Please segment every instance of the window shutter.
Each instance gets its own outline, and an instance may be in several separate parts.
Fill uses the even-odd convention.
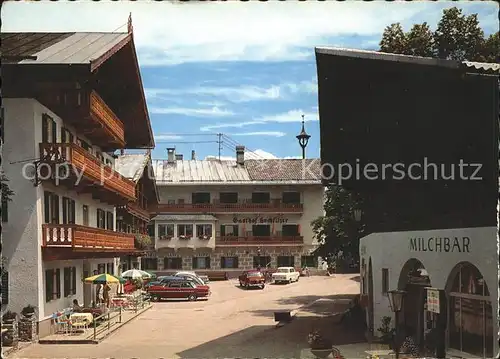
[[[51,128],[52,136],[52,143],[56,143],[57,141],[57,126],[55,121],[53,119],[51,122],[52,130]]]
[[[69,223],[71,224],[75,224],[76,208],[76,202],[74,200],[70,200],[70,219]]]
[[[51,197],[49,192],[44,192],[44,219],[45,223],[51,223],[50,210],[50,205]]]
[[[60,273],[60,269],[58,268],[55,273],[56,286],[56,297],[59,298],[61,297],[61,288]]]
[[[235,225],[233,227],[233,235],[237,237],[239,236],[239,226]]]
[[[197,257],[192,257],[192,269],[197,269],[198,267]]]
[[[63,210],[63,223],[66,224],[68,223],[68,198],[64,197],[62,198]]]
[[[72,268],[66,267],[64,269],[64,297],[65,297],[69,296],[70,292],[70,274],[71,276],[70,269]]]
[[[2,301],[2,305],[5,305],[9,303],[9,278],[7,270],[2,273],[1,282],[2,288],[1,295]]]
[[[54,194],[51,194],[52,202],[53,202],[52,215],[52,223],[54,223],[58,224],[59,222],[59,196]]]
[[[221,257],[221,268],[226,268],[226,259],[225,257]]]
[[[211,257],[205,257],[205,266],[208,270],[210,267],[211,261]]]
[[[54,275],[53,270],[45,270],[45,286],[46,302],[50,302],[53,298],[53,291],[54,291],[53,287]]]
[[[76,294],[76,267],[72,267],[71,280],[71,285],[72,283],[71,289],[72,287],[71,294]]]
[[[48,141],[48,116],[45,114],[43,114],[42,117],[42,141],[43,143],[47,143]]]
[[[66,143],[66,129],[63,127],[61,127],[61,141],[62,143]]]
[[[97,209],[97,214],[96,218],[97,222],[96,224],[97,228],[101,228],[101,211],[102,211],[101,209]]]
[[[224,237],[225,235],[225,227],[223,224],[220,229],[220,233],[221,237]]]

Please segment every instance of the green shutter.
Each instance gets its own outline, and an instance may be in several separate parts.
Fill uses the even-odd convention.
[[[198,257],[192,257],[192,269],[196,269],[198,268],[197,263],[198,265],[197,258]]]

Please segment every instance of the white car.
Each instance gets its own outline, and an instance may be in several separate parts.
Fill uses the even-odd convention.
[[[175,276],[184,276],[193,278],[194,277],[202,281],[203,282],[198,284],[207,284],[209,283],[209,279],[208,276],[204,275],[199,275],[194,272],[190,271],[181,271],[176,273],[175,272]]]
[[[279,267],[276,272],[272,274],[272,278],[274,282],[274,283],[278,284],[279,283],[290,283],[299,281],[300,275],[301,274],[292,267]]]

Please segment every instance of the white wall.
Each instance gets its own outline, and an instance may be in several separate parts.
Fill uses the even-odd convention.
[[[368,235],[360,240],[360,256],[365,260],[367,271],[370,257],[372,261],[373,277],[374,330],[379,327],[383,316],[393,317],[387,297],[382,294],[382,268],[387,268],[389,272],[389,290],[397,289],[400,272],[407,260],[414,258],[422,263],[429,275],[432,287],[445,289],[451,271],[458,263],[466,261],[476,266],[482,274],[490,292],[493,310],[495,318],[498,310],[498,262],[497,227],[485,227],[481,228],[469,228],[403,232],[379,233]],[[416,252],[410,248],[410,238],[446,237],[450,238],[459,237],[470,237],[470,252],[438,252],[434,251]],[[493,321],[495,326],[493,333],[498,333],[498,323]],[[498,342],[494,341],[494,348],[498,348]],[[368,275],[364,278],[368,279]]]
[[[29,304],[39,307],[39,314],[41,318],[51,314],[54,307],[66,304],[64,299],[45,304],[44,268],[60,265],[56,262],[42,263],[41,246],[41,229],[44,222],[43,195],[43,190],[50,190],[61,196],[65,196],[74,199],[76,203],[76,224],[83,224],[82,205],[89,205],[89,226],[96,227],[97,223],[96,216],[97,208],[113,212],[115,216],[114,228],[116,228],[116,214],[115,207],[92,199],[91,195],[79,195],[74,191],[69,191],[65,188],[52,185],[48,183],[35,187],[32,182],[23,176],[23,166],[39,158],[39,144],[42,140],[42,114],[46,113],[54,119],[57,125],[57,138],[60,142],[62,120],[44,106],[32,99],[3,99],[5,122],[5,142],[3,148],[3,168],[9,181],[9,186],[15,194],[8,207],[9,221],[3,224],[3,250],[2,255],[7,258],[7,268],[9,272],[9,305],[5,308],[18,312],[25,306]],[[81,272],[81,261],[71,261],[80,264],[75,265]],[[101,260],[97,262],[113,262],[113,259]],[[90,143],[85,136],[77,136]],[[60,217],[62,220],[62,202],[60,208]],[[105,152],[103,156],[112,160]],[[71,127],[65,126],[71,131],[75,134]],[[68,265],[61,264],[61,268]]]

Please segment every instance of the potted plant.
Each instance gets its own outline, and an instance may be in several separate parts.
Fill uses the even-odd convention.
[[[9,310],[7,312],[6,311],[2,317],[3,322],[7,324],[12,324],[17,319],[18,315],[18,314]]]
[[[329,356],[333,352],[332,343],[330,340],[326,338],[321,334],[319,330],[313,330],[308,336],[308,342],[312,353],[318,358],[325,358]]]
[[[21,313],[24,317],[29,318],[33,317],[34,313],[35,314],[36,309],[37,308],[31,305],[27,305],[22,309]]]
[[[384,316],[381,321],[381,327],[376,330],[381,333],[380,334],[380,341],[384,344],[388,344],[390,349],[392,349],[393,344],[395,335],[395,328],[391,328],[391,323],[392,319],[388,316]]]

